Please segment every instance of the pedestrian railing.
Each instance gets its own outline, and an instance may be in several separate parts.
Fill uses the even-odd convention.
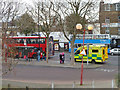
[[[94,81],[88,82],[90,83],[84,82],[83,81],[83,85],[79,85],[81,84],[78,82],[73,81],[73,83],[69,84],[60,84],[56,83],[53,81],[50,82],[52,83],[46,84],[43,86],[43,83],[42,85],[40,84],[38,85],[40,86],[35,88],[51,88],[51,90],[54,90],[54,88],[111,88],[113,90],[115,88],[117,88],[117,86],[115,82],[115,80],[112,80],[108,82],[102,81],[104,82],[101,82],[93,80]],[[13,86],[15,87],[15,86],[9,83],[7,86],[7,88],[5,90],[12,90]],[[31,88],[33,87],[30,85],[29,85],[25,87],[21,87],[25,89],[23,90],[30,90],[28,89],[33,90]],[[2,89],[3,90],[4,90],[4,88]],[[18,88],[17,86],[16,88]]]

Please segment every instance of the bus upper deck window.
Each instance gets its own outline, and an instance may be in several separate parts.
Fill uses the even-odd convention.
[[[45,38],[41,38],[40,41],[41,44],[45,44]]]
[[[33,45],[34,44],[36,43],[36,39],[30,39],[30,41]]]
[[[30,44],[31,42],[31,40],[30,39],[26,39],[27,44]]]
[[[20,39],[20,43],[24,43],[23,39]]]

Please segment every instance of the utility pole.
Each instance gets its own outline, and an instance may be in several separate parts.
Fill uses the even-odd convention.
[[[89,50],[89,43],[87,43],[87,66],[88,64],[89,60],[88,62]]]

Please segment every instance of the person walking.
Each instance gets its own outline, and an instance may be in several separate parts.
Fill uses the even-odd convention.
[[[60,60],[60,64],[64,63],[62,61],[62,54],[61,52],[59,56]]]
[[[28,53],[28,57],[27,57],[29,62],[32,61],[30,57],[30,53]]]
[[[24,54],[24,58],[27,62],[28,61],[28,57],[27,59],[28,55],[28,51],[26,47],[23,51],[24,52],[23,56]]]
[[[64,65],[65,56],[64,52],[62,52],[62,62]]]
[[[16,56],[16,58],[19,59],[19,53],[17,51]]]
[[[38,57],[38,63],[40,60],[40,51],[39,49],[37,53]]]
[[[46,62],[46,54],[43,50],[42,57],[42,61],[44,59]]]
[[[62,54],[62,61],[64,65],[65,56],[64,51]]]

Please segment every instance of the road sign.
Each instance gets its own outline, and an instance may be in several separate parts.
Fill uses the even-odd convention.
[[[84,49],[79,53],[82,55],[86,55],[85,49]]]

